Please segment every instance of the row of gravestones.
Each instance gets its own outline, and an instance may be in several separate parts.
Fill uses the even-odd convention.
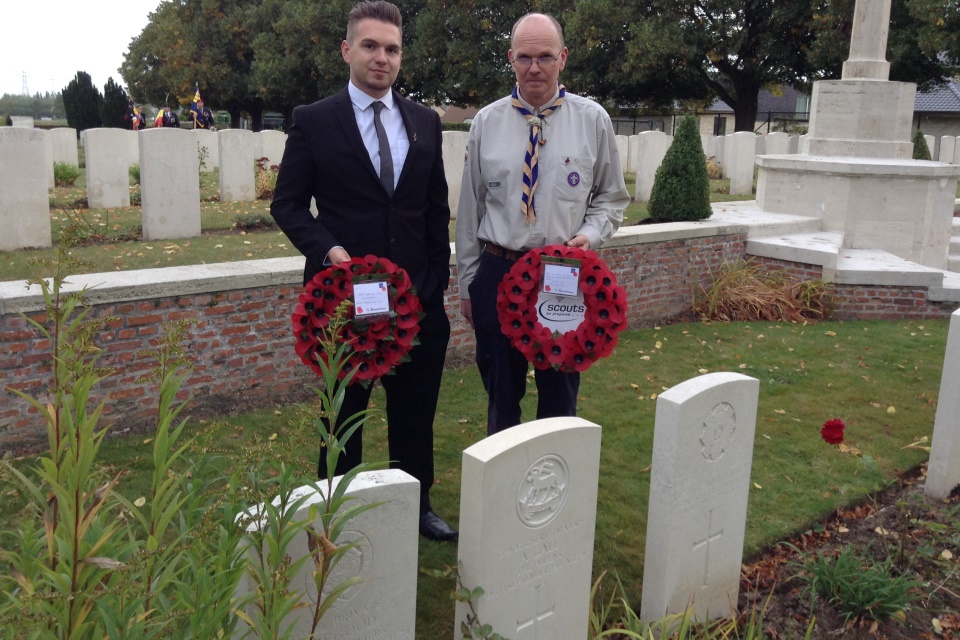
[[[200,211],[199,172],[219,168],[220,201],[253,201],[255,197],[255,168],[257,159],[266,158],[266,166],[280,164],[287,134],[276,131],[252,132],[235,128],[217,132],[176,129],[149,129],[137,132],[111,128],[84,130],[80,137],[85,156],[88,205],[92,208],[130,207],[129,166],[139,165],[140,171],[143,237],[147,240],[190,237],[200,235]],[[78,165],[77,137],[74,129],[62,128],[49,131],[21,128],[0,128],[0,225],[9,231],[0,238],[0,250],[51,246],[48,191],[53,185],[53,167],[58,161]]]
[[[484,593],[470,604],[480,622],[512,640],[583,638],[588,626],[602,428],[579,418],[554,418],[521,425],[489,437],[463,451],[458,562],[460,578],[465,588],[483,587]],[[713,373],[694,378],[659,395],[655,422],[641,608],[641,618],[650,622],[691,608],[695,618],[702,621],[727,615],[738,596],[759,389],[758,380],[736,373]],[[418,482],[399,470],[362,473],[347,492],[361,504],[384,503],[352,520],[343,540],[359,543],[338,568],[332,584],[351,575],[360,578],[323,617],[316,637],[343,640],[367,638],[413,639],[416,607]],[[926,489],[931,498],[945,498],[960,481],[960,310],[952,317]],[[316,594],[310,563],[295,580],[305,607],[291,614],[285,624],[295,626],[297,637],[308,633]],[[312,488],[303,488],[311,496],[295,516],[302,519],[323,497]],[[455,630],[472,615],[469,604],[457,603]],[[292,554],[309,552],[305,537]]]
[[[220,132],[156,129],[137,132],[103,128],[84,131],[80,136],[86,159],[88,204],[92,209],[130,206],[128,166],[140,164],[143,236],[147,241],[191,237],[200,234],[198,163],[201,171],[219,167],[220,201],[252,201],[255,197],[254,159],[266,157],[268,165],[279,164],[287,135],[270,130],[255,134],[242,130],[225,130]],[[0,241],[0,250],[51,246],[51,234],[46,214],[47,190],[52,186],[54,162],[77,163],[77,149],[73,129],[37,130],[9,130],[0,135],[0,174],[16,177],[0,185],[0,199],[12,204],[0,217],[17,218],[6,227],[13,231]],[[731,194],[751,194],[756,153],[795,153],[798,138],[775,132],[765,137],[744,131],[726,136],[702,136],[707,157],[716,157],[730,181]],[[673,138],[656,130],[632,136],[616,136],[624,170],[636,174],[636,201],[648,201],[657,171]],[[443,157],[449,189],[448,201],[452,216],[456,218],[468,133],[448,131],[443,133]],[[41,174],[47,177],[45,186],[36,179]],[[41,141],[43,157],[39,157]]]
[[[152,129],[136,132],[113,129],[91,129],[80,134],[86,157],[88,203],[93,209],[130,206],[128,166],[139,163],[141,172],[144,239],[153,240],[189,237],[200,234],[197,170],[210,171],[219,166],[220,201],[252,201],[256,196],[254,160],[265,157],[267,166],[280,164],[287,134],[276,131],[251,132],[242,130],[225,130],[220,132]],[[0,250],[50,246],[49,221],[42,218],[47,209],[47,190],[53,186],[53,162],[77,163],[77,149],[74,129],[34,130],[6,128],[0,131],[0,174],[8,177],[0,183],[0,201],[9,205],[0,211],[0,222],[13,231],[0,241]],[[803,137],[774,132],[762,137],[746,131],[722,136],[701,136],[706,157],[715,159],[730,182],[730,194],[752,194],[755,156],[793,154],[803,148]],[[657,171],[673,138],[660,131],[648,131],[634,136],[616,136],[623,169],[636,175],[635,201],[648,202]],[[448,131],[443,134],[443,159],[449,188],[448,205],[456,218],[468,133]],[[939,160],[960,164],[960,148],[955,137],[946,136],[940,139]],[[928,146],[933,147],[933,137],[928,135]]]

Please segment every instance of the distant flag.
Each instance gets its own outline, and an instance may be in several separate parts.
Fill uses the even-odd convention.
[[[161,122],[163,118],[164,113],[162,109],[158,112],[158,113],[155,119],[153,127],[157,127],[161,126]]]
[[[190,114],[193,119],[193,125],[195,129],[197,125],[197,121],[200,116],[200,108],[196,104],[202,100],[200,96],[200,83],[197,83],[197,91],[193,95],[193,102],[190,103]]]

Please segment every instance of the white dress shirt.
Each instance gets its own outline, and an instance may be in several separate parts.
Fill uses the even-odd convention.
[[[409,147],[409,142],[401,114],[395,103],[392,89],[384,97],[379,99],[384,105],[380,115],[390,146],[394,169],[394,187],[396,187]],[[378,100],[363,92],[350,82],[348,89],[360,133],[378,176],[380,172],[380,160],[379,143],[374,122],[373,102]]]

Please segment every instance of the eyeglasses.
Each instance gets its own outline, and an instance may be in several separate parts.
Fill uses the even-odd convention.
[[[546,55],[535,58],[528,56],[522,55],[514,57],[512,63],[518,68],[524,70],[529,69],[533,62],[537,62],[538,66],[543,69],[552,68],[556,63],[559,57]]]

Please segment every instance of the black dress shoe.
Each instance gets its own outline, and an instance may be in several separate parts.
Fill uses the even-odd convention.
[[[453,529],[433,511],[429,510],[420,515],[419,524],[419,531],[422,536],[431,540],[438,541],[452,541],[458,538],[458,531]]]

